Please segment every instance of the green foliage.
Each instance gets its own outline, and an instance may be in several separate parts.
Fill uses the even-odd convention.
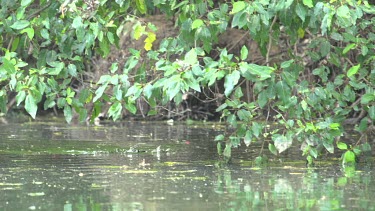
[[[373,124],[375,117],[375,45],[375,31],[374,6],[365,1],[251,1],[219,2],[198,0],[190,1],[146,1],[142,0],[90,1],[23,1],[2,1],[0,13],[0,84],[0,108],[3,113],[7,112],[7,104],[14,99],[18,107],[23,108],[34,119],[40,109],[56,108],[62,110],[68,123],[77,115],[79,120],[94,119],[102,112],[105,105],[109,105],[108,116],[115,120],[120,119],[125,111],[133,114],[137,113],[137,102],[142,99],[150,105],[149,115],[158,114],[157,108],[172,102],[178,107],[187,97],[216,87],[215,100],[221,103],[216,109],[229,128],[216,138],[218,151],[229,159],[232,147],[238,147],[243,143],[248,147],[253,142],[260,142],[276,155],[285,151],[295,143],[300,143],[303,154],[311,165],[323,149],[334,153],[334,140],[344,132],[343,122],[353,114],[364,113],[356,129],[365,133]],[[130,55],[121,67],[116,62],[95,81],[85,81],[93,57],[100,56],[108,58],[115,46],[119,47],[119,42],[124,33],[130,33],[136,41],[144,37],[144,44],[138,49],[129,49]],[[151,23],[146,23],[140,18],[157,10],[175,19],[175,24],[179,32],[177,36],[161,40],[156,35],[157,27]],[[239,46],[240,51],[234,52],[231,46],[216,48],[222,34],[227,32],[235,27],[256,42],[259,50],[255,51],[248,45]],[[343,163],[351,162],[357,153],[353,148],[338,141],[337,147],[344,151]],[[251,60],[256,54],[264,56],[264,62]],[[136,20],[134,27],[126,27],[127,20]],[[276,59],[273,55],[274,48],[282,57]],[[279,125],[274,128],[268,126],[272,120]],[[92,104],[92,113],[86,106]]]

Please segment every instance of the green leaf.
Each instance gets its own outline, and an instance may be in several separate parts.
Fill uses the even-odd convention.
[[[29,95],[27,95],[25,102],[25,108],[26,110],[30,115],[34,120],[36,116],[36,114],[38,109],[36,100],[34,98],[30,93]]]
[[[352,164],[356,162],[356,156],[354,152],[352,151],[347,151],[344,153],[343,160],[343,164]]]
[[[14,29],[19,30],[23,29],[29,26],[30,24],[30,22],[26,20],[19,20],[17,21],[10,26],[10,27]]]
[[[365,93],[367,94],[364,94],[361,98],[361,104],[369,104],[367,103],[371,102],[375,100],[375,94]]]
[[[108,85],[108,83],[104,84],[98,88],[95,92],[95,97],[93,98],[93,102],[95,102],[100,98],[101,98]]]
[[[337,147],[341,150],[347,150],[348,148],[347,144],[343,142],[337,142]]]
[[[326,150],[331,153],[334,153],[334,145],[332,143],[324,142],[323,143],[323,144]]]
[[[296,7],[296,13],[302,21],[303,23],[305,20],[306,15],[307,11],[306,8],[302,5],[298,3]]]
[[[72,25],[71,26],[76,29],[81,28],[79,27],[83,27],[82,17],[80,16],[76,16],[73,21]]]
[[[231,94],[233,90],[235,85],[237,85],[238,82],[240,78],[240,72],[238,70],[234,70],[233,72],[227,75],[226,74],[224,85],[225,90],[224,93],[227,97]]]
[[[71,121],[73,116],[72,114],[72,110],[70,106],[69,105],[65,105],[64,109],[63,113],[64,112],[65,119],[69,124]]]
[[[349,7],[345,4],[341,6],[337,9],[336,13],[339,17],[347,19],[348,18],[350,18],[350,11]]]
[[[287,137],[283,135],[280,135],[276,137],[274,141],[274,145],[278,151],[280,153],[281,153],[287,149],[291,147],[292,143],[292,139],[288,139]]]
[[[217,135],[214,140],[215,141],[223,141],[225,138],[223,134],[219,134],[221,135]]]
[[[24,7],[28,6],[33,0],[22,0],[21,2],[21,6]]]
[[[147,10],[147,6],[145,2],[145,0],[135,0],[138,11],[142,14],[146,14]]]
[[[204,24],[203,20],[199,19],[195,19],[192,24],[191,29],[193,30],[202,26],[203,24],[204,26]]]
[[[18,93],[16,97],[17,102],[17,106],[21,105],[19,104],[21,103],[25,100],[26,96],[26,92],[23,90],[19,92]]]
[[[246,46],[244,45],[241,49],[240,56],[242,61],[246,60],[248,56],[248,50]]]
[[[234,2],[233,5],[232,12],[231,10],[230,14],[234,14],[239,12],[245,8],[246,7],[246,3],[243,1],[236,1],[238,2]]]
[[[224,157],[228,159],[231,158],[231,144],[229,144],[227,143],[226,145],[223,153]]]
[[[375,120],[375,106],[373,106],[375,105],[371,106],[368,110],[369,117],[373,120]]]
[[[277,152],[277,151],[276,147],[271,143],[269,143],[268,148],[271,153],[275,155],[279,154]]]
[[[347,77],[350,77],[356,74],[358,71],[361,65],[362,64],[358,64],[358,65],[353,66],[349,69],[347,73]]]
[[[108,112],[109,117],[112,117],[115,121],[121,117],[122,110],[122,106],[120,102],[114,102],[116,103],[112,104],[108,111]]]
[[[287,84],[283,81],[279,81],[275,86],[277,95],[284,104],[287,104],[290,100],[291,90]]]
[[[32,28],[27,28],[23,29],[20,33],[27,33],[28,36],[30,40],[32,40],[34,36],[34,29]]]
[[[354,43],[350,43],[352,44],[348,44],[345,48],[344,47],[343,54],[345,54],[352,49],[356,47],[356,44]]]
[[[315,7],[313,5],[313,1],[311,0],[303,0],[303,4],[309,7],[310,8]]]
[[[197,63],[198,61],[196,50],[197,49],[193,48],[188,52],[186,53],[184,61],[186,64],[193,65]]]
[[[246,133],[245,137],[244,138],[244,142],[247,147],[251,144],[252,140],[252,134],[251,130],[247,130]]]
[[[260,80],[261,81],[266,79],[271,78],[271,73],[274,71],[274,67],[262,66],[255,64],[248,64],[244,62],[242,62],[241,61],[240,66],[241,75],[247,79],[247,80],[254,81]],[[255,78],[254,76],[255,74]]]

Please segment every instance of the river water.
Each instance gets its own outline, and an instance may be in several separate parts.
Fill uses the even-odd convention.
[[[69,125],[60,120],[9,123],[0,125],[0,210],[163,210],[375,210],[375,170],[371,156],[354,168],[342,168],[338,159],[319,163],[313,168],[306,168],[305,162],[291,162],[302,158],[299,151],[278,157],[269,156],[273,164],[257,169],[251,162],[258,154],[260,146],[254,145],[233,151],[233,163],[225,166],[219,165],[214,138],[223,128],[221,124],[207,123],[180,123],[168,124],[164,122],[131,122],[107,123],[100,126]]]

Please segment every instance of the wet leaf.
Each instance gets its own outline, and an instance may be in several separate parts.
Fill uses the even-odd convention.
[[[73,116],[72,114],[72,110],[70,106],[69,105],[65,105],[64,109],[64,113],[65,119],[69,124],[71,121]]]

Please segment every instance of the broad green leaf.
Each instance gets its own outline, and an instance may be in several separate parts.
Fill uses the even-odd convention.
[[[26,92],[23,90],[17,93],[19,94],[16,95],[17,105],[18,107],[20,104],[21,103],[25,100],[26,96]]]
[[[76,29],[83,27],[82,17],[80,16],[76,16],[73,21],[72,25],[71,26]]]
[[[245,45],[241,48],[240,57],[242,61],[243,61],[247,59],[248,55],[248,50],[246,46]]]
[[[231,158],[231,144],[226,144],[226,146],[223,153],[224,157],[228,159],[229,158]]]
[[[224,85],[225,90],[224,93],[227,97],[231,94],[235,86],[237,85],[240,78],[240,72],[238,70],[234,70],[233,72],[227,75],[226,74]]]
[[[133,33],[134,39],[139,40],[141,36],[145,33],[145,26],[139,25],[137,25],[134,30],[134,35]]]
[[[122,106],[120,102],[114,102],[116,103],[112,104],[108,111],[108,112],[109,117],[113,117],[111,118],[115,121],[121,117],[122,110]]]
[[[356,156],[354,152],[352,151],[346,151],[344,154],[343,160],[343,164],[351,164],[356,162]]]
[[[15,67],[12,63],[12,62],[5,58],[2,59],[3,65],[0,66],[0,70],[4,70],[5,68],[5,71],[9,74],[14,74],[16,71]]]
[[[195,19],[192,24],[191,29],[193,30],[202,26],[203,24],[204,26],[204,24],[203,20],[199,19]]]
[[[305,19],[307,11],[305,7],[299,3],[298,3],[296,7],[296,13],[302,21],[303,22],[305,22]]]
[[[334,153],[334,145],[332,143],[324,142],[323,143],[323,144],[326,150],[331,153]]]
[[[283,81],[279,81],[275,86],[277,95],[284,104],[286,104],[290,101],[291,91],[291,90],[287,84]]]
[[[291,147],[292,143],[292,140],[287,138],[287,137],[283,135],[280,135],[276,137],[274,141],[274,145],[278,151],[280,153],[281,153],[290,147]]]
[[[65,105],[64,110],[64,115],[65,119],[69,124],[71,121],[73,116],[72,113],[72,109],[69,105]]]
[[[375,94],[374,94],[366,93],[368,94],[364,94],[361,98],[361,104],[369,104],[367,103],[371,102],[375,100]]]
[[[184,61],[186,64],[193,65],[197,63],[198,61],[196,50],[197,49],[193,48],[188,52],[186,53]]]
[[[24,7],[28,6],[33,0],[22,0],[21,2],[21,6]]]
[[[281,68],[285,69],[286,68],[290,67],[290,65],[294,63],[294,59],[290,59],[292,60],[285,61],[281,63]]]
[[[375,106],[373,106],[375,105],[371,106],[368,110],[369,117],[373,120],[375,120]]]
[[[38,108],[37,103],[33,96],[30,94],[28,95],[27,96],[25,102],[25,108],[26,110],[30,115],[33,119],[35,119]]]
[[[244,142],[247,147],[251,144],[252,140],[252,134],[251,130],[247,130],[246,133],[245,137],[244,138]]]
[[[93,98],[93,102],[95,102],[100,98],[101,98],[108,85],[108,83],[106,83],[102,85],[95,91],[95,97]]]
[[[337,142],[337,147],[341,150],[347,150],[348,148],[347,144],[343,142]]]
[[[14,29],[19,30],[23,29],[29,26],[30,24],[30,22],[26,20],[19,20],[17,21],[10,26],[10,27]]]
[[[134,103],[134,102],[127,101],[129,102],[125,104],[125,108],[130,112],[133,114],[136,114],[137,110],[137,108]]]
[[[318,151],[314,148],[310,148],[309,152],[312,157],[316,159],[318,156]]]
[[[349,69],[347,73],[347,77],[350,77],[356,74],[358,71],[361,65],[362,64],[358,64],[358,65],[353,66]]]
[[[345,4],[344,4],[338,8],[336,12],[336,13],[339,17],[346,18],[344,19],[350,18],[350,11],[349,7]]]
[[[277,152],[277,151],[276,147],[271,143],[269,143],[268,148],[271,153],[275,155],[279,154]]]
[[[135,0],[138,11],[142,14],[146,14],[147,10],[147,6],[145,2],[145,0]]]
[[[230,14],[234,14],[237,13],[242,10],[246,7],[246,3],[243,1],[236,1],[238,2],[234,2],[233,5],[232,12],[231,10]]]
[[[313,0],[303,0],[303,4],[309,7],[310,8],[314,7],[313,2]]]
[[[34,36],[34,29],[32,28],[27,28],[23,29],[20,33],[27,33],[27,37],[28,36],[30,40],[32,40]]]
[[[241,75],[247,79],[248,80],[252,81],[256,81],[260,80],[261,81],[267,79],[271,77],[271,73],[274,71],[274,67],[262,66],[255,64],[249,64],[242,62],[241,61],[240,66]],[[255,78],[254,76],[255,74]]]
[[[220,134],[216,136],[214,140],[215,141],[224,141],[225,137],[223,134]]]

